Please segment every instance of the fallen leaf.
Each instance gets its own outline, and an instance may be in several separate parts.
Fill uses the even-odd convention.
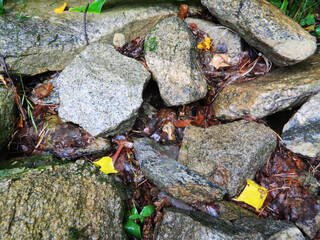
[[[100,171],[101,171],[106,174],[113,173],[118,173],[118,171],[114,169],[113,161],[111,157],[104,157],[99,160],[95,162],[93,162],[96,166],[100,167]]]
[[[254,207],[257,211],[261,208],[267,196],[267,189],[261,186],[260,186],[253,181],[251,180],[247,180],[247,184],[245,188],[242,192],[238,197],[233,199],[234,200],[243,202],[249,205]]]
[[[209,65],[214,67],[215,69],[219,69],[221,67],[227,67],[231,66],[230,63],[230,59],[228,55],[224,54],[215,54],[212,59],[210,63],[209,64]]]
[[[49,95],[53,88],[53,85],[50,83],[43,83],[43,84],[33,90],[32,94],[36,97],[40,99],[47,97]]]
[[[182,20],[184,20],[185,16],[186,17],[188,10],[189,6],[188,8],[188,5],[185,4],[181,4],[179,10],[179,12],[178,17]]]
[[[211,39],[208,37],[207,36],[204,40],[197,45],[197,48],[201,50],[209,50],[211,45]]]
[[[62,6],[58,8],[55,8],[54,11],[55,13],[60,14],[64,11],[67,5],[67,4],[65,1]]]

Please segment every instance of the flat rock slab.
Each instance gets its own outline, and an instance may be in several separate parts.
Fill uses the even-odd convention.
[[[247,122],[243,120],[227,124],[214,126],[205,129],[191,126],[186,127],[178,161],[193,171],[217,184],[227,188],[228,192],[231,196],[235,196],[243,189],[246,184],[246,179],[253,179],[257,171],[265,165],[267,160],[275,149],[277,140],[276,136],[271,129],[261,124],[254,122]]]
[[[208,8],[210,12],[220,20],[224,25],[228,26],[234,30],[251,45],[258,49],[260,51],[270,60],[279,66],[286,66],[294,64],[303,60],[312,55],[316,50],[316,39],[306,31],[297,23],[292,19],[284,14],[281,10],[267,1],[263,0],[201,0],[201,3]]]
[[[292,224],[288,222],[283,222],[272,220],[267,220],[255,218],[246,218],[237,220],[235,223],[217,218],[200,212],[191,212],[187,211],[183,212],[177,209],[170,208],[164,210],[164,214],[161,222],[156,234],[155,240],[180,239],[192,239],[199,240],[204,239],[208,240],[223,239],[244,239],[248,240],[277,239],[288,239],[303,240],[304,237],[300,230]]]
[[[6,87],[2,86],[0,86],[0,151],[8,141],[10,138],[12,133],[13,133],[15,122],[15,115],[16,109],[13,92],[10,86]]]
[[[309,59],[294,66],[278,69],[262,77],[249,81],[231,84],[224,88],[219,94],[213,104],[216,115],[219,118],[237,118],[243,116],[251,116],[257,118],[261,118],[286,109],[291,108],[306,101],[307,97],[314,94],[320,90],[320,54],[315,54]]]
[[[172,154],[168,153],[166,149],[152,139],[146,138],[134,140],[135,153],[136,159],[139,161],[141,169],[144,175],[160,189],[177,199],[189,204],[199,201],[204,202],[211,202],[221,200],[226,192],[223,187],[221,187],[209,181],[195,173],[175,160]]]
[[[232,30],[226,27],[221,25],[215,24],[211,22],[200,19],[192,18],[186,18],[185,21],[189,24],[193,23],[197,25],[198,29],[199,29],[207,33],[211,40],[212,40],[212,44],[216,47],[220,44],[225,44],[227,48],[227,52],[226,53],[230,55],[234,55],[239,53],[242,51],[242,47],[241,40],[240,36]]]
[[[285,125],[281,136],[286,145],[287,148],[294,152],[310,157],[315,157],[320,156],[320,92],[310,98],[292,117]]]
[[[107,136],[125,132],[131,129],[137,117],[139,108],[143,102],[142,93],[145,85],[150,78],[150,74],[140,63],[133,59],[122,55],[115,50],[113,46],[106,44],[97,43],[90,45],[80,54],[66,67],[57,80],[58,84],[60,101],[59,116],[65,121],[69,121],[79,125],[94,136]]]
[[[191,103],[197,100],[204,98],[207,92],[207,84],[199,69],[197,62],[197,51],[195,38],[184,21],[176,17],[171,17],[163,20],[155,26],[155,28],[146,36],[144,49],[145,53],[146,62],[153,75],[153,78],[157,81],[161,96],[166,104],[169,106],[173,106]]]
[[[3,179],[0,182],[0,217],[1,221],[0,225],[1,235],[0,239],[13,239],[17,240],[34,239],[73,239],[76,234],[89,237],[92,239],[127,239],[122,226],[123,218],[123,201],[122,190],[116,186],[116,182],[111,177],[100,172],[94,165],[80,161],[76,163],[52,167],[47,167],[40,170],[29,170],[26,174],[15,175],[11,178]]]
[[[17,74],[19,72],[24,75],[33,75],[48,71],[63,70],[72,60],[75,56],[85,48],[85,42],[83,30],[83,13],[65,11],[61,14],[57,14],[53,11],[59,5],[53,5],[49,2],[45,0],[30,0],[30,1],[18,3],[14,1],[6,3],[5,7],[8,11],[8,13],[0,15],[0,51],[2,55],[7,56],[6,61],[11,72]],[[149,4],[143,3],[135,5],[129,6],[124,5],[113,7],[106,5],[100,14],[87,13],[87,31],[89,43],[100,42],[112,44],[114,33],[122,33],[125,37],[127,42],[140,35],[146,35],[154,26],[157,22],[166,17],[171,16],[177,13],[177,7],[169,4]],[[67,4],[69,8],[88,4],[86,0],[70,0]],[[33,16],[31,19],[17,19],[17,14],[28,17]],[[0,65],[0,72],[4,70]]]

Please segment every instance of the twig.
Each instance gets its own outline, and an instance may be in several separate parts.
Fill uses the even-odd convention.
[[[84,12],[84,36],[87,47],[89,45],[87,32],[86,25],[86,16],[89,5],[89,3],[88,3]]]
[[[9,76],[7,65],[5,60],[5,56],[0,53],[1,62],[5,71],[5,72],[8,77],[9,78],[11,87],[14,93],[14,99],[16,103],[24,121],[28,118],[26,116],[24,110],[25,109],[23,109],[20,97],[17,93],[16,88],[10,75]]]

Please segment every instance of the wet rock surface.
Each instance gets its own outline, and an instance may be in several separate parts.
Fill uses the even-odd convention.
[[[60,101],[59,116],[65,121],[70,121],[81,126],[93,136],[107,136],[128,131],[132,128],[138,114],[138,110],[142,103],[142,92],[145,85],[150,78],[150,73],[138,62],[133,59],[124,56],[117,52],[111,45],[105,44],[91,44],[82,53],[78,55],[66,69],[62,72],[57,80],[58,84]]]
[[[13,73],[20,73],[24,75],[33,75],[48,71],[62,70],[73,60],[75,56],[85,48],[85,41],[83,31],[83,14],[74,12],[66,11],[61,14],[56,14],[53,10],[57,7],[46,1],[33,0],[20,4],[7,2],[6,8],[11,10],[9,12],[0,16],[0,51],[2,55],[7,56],[6,60],[9,70]],[[112,43],[114,33],[123,33],[128,41],[151,30],[158,21],[174,14],[177,8],[169,4],[159,4],[155,5],[149,4],[139,4],[131,6],[105,7],[100,14],[87,14],[87,31],[89,43],[100,42],[113,44]],[[88,4],[86,1],[72,0],[67,2],[69,8]],[[17,14],[27,17],[34,17],[27,19],[17,19]],[[5,70],[0,65],[0,71]]]
[[[266,220],[254,218],[246,218],[237,220],[233,222],[228,221],[213,217],[200,212],[183,212],[179,210],[171,208],[165,210],[161,224],[156,235],[156,240],[165,239],[241,239],[305,239],[300,230],[290,223],[271,220]]]
[[[316,39],[306,31],[297,23],[292,19],[285,15],[280,9],[268,2],[263,0],[251,0],[247,1],[239,0],[202,0],[201,3],[208,8],[211,13],[215,16],[226,26],[228,26],[234,30],[251,45],[258,49],[260,51],[270,60],[279,66],[286,66],[294,64],[303,60],[312,55],[316,50]]]
[[[0,181],[0,214],[1,222],[0,227],[2,235],[0,239],[71,239],[75,233],[81,236],[85,236],[91,239],[126,239],[122,225],[123,210],[122,205],[123,196],[121,190],[112,178],[102,173],[94,166],[81,161],[74,164],[70,164],[52,167],[52,166],[39,170],[29,170],[27,173],[14,176],[14,180],[9,177]]]
[[[135,155],[140,164],[141,169],[144,175],[160,189],[172,196],[186,203],[190,204],[197,201],[206,202],[210,202],[218,200],[221,200],[225,193],[226,193],[224,188],[209,181],[182,165],[174,159],[173,155],[160,145],[153,140],[148,138],[134,140]]]
[[[292,67],[282,68],[276,70],[262,77],[249,81],[231,84],[224,88],[219,94],[213,104],[214,109],[217,117],[222,118],[236,118],[242,116],[251,116],[257,118],[261,118],[286,109],[289,109],[306,101],[308,97],[320,91],[320,81],[319,77],[320,71],[320,54],[315,54],[309,59]]]
[[[297,111],[283,128],[283,132],[281,136],[285,143],[287,148],[294,152],[310,157],[316,157],[320,155],[320,131],[319,133],[320,125],[320,94],[318,93],[310,98],[307,102],[303,104],[301,108]]]
[[[16,108],[15,105],[13,92],[10,86],[6,87],[4,86],[0,86],[0,150],[3,148],[8,141],[11,136],[13,132],[15,119],[15,112]]]
[[[191,103],[197,100],[204,98],[207,92],[207,83],[201,73],[197,63],[196,50],[196,44],[195,39],[191,32],[188,28],[187,24],[177,17],[163,19],[146,37],[145,42],[145,56],[147,64],[159,86],[160,94],[167,106],[173,106]]]
[[[266,164],[267,160],[275,149],[276,145],[277,139],[272,130],[262,124],[242,120],[228,124],[213,126],[206,129],[189,126],[185,129],[184,137],[179,155],[179,162],[193,171],[215,183],[227,188],[229,195],[234,196],[242,190],[246,183],[246,179],[253,179],[256,172]]]
[[[199,29],[207,33],[212,41],[213,46],[217,47],[223,43],[226,47],[227,51],[225,52],[229,55],[233,55],[237,54],[242,51],[242,45],[240,36],[236,33],[230,29],[224,26],[212,23],[201,19],[191,18],[187,18],[186,17],[185,22],[189,24],[189,25],[193,23],[197,25],[198,29]]]

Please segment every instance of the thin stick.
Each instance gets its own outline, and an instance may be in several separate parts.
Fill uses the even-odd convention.
[[[89,45],[87,32],[86,25],[86,16],[89,5],[89,3],[88,3],[85,10],[84,15],[84,36],[87,47]]]

